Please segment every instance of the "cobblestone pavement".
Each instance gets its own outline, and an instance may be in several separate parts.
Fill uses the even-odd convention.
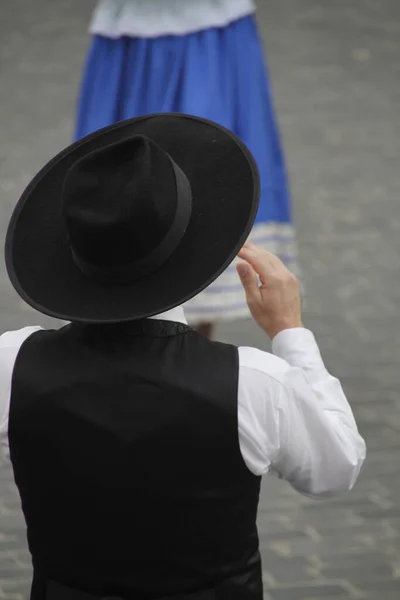
[[[400,121],[398,117],[400,95],[400,0],[267,0],[260,5],[260,20],[265,38],[292,180],[306,294],[306,322],[316,333],[328,368],[341,378],[369,446],[368,461],[353,493],[325,503],[316,503],[297,495],[279,481],[266,479],[259,518],[267,599],[278,600],[316,600],[324,598],[390,600],[400,597],[400,368],[400,339],[398,322],[400,229]],[[69,0],[15,0],[0,3],[0,180],[1,198],[0,227],[2,235],[17,197],[36,169],[70,139],[74,99],[87,41],[85,30],[92,3]],[[17,600],[26,597],[30,575],[23,522],[9,467],[4,462],[0,466],[0,599]],[[10,329],[26,323],[50,323],[20,304],[1,267],[0,284],[1,329]],[[267,346],[262,334],[249,322],[219,329],[219,336],[229,341]]]

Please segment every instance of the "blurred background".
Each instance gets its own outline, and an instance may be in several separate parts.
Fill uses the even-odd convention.
[[[276,105],[290,173],[306,301],[305,324],[315,332],[328,369],[341,379],[368,445],[368,459],[353,493],[322,504],[302,497],[277,480],[265,478],[259,518],[266,598],[276,600],[347,599],[392,600],[400,598],[400,366],[399,285],[400,241],[400,0],[260,0],[258,18],[267,51]],[[0,0],[0,228],[2,240],[13,208],[21,192],[39,168],[70,141],[79,82],[88,43],[87,28],[94,2],[87,0]],[[19,501],[7,461],[0,459],[0,600],[20,600],[27,597],[31,573]],[[31,310],[19,300],[8,281],[3,264],[0,269],[0,320],[2,332],[29,324],[59,325]],[[218,326],[217,337],[226,341],[269,348],[265,338],[250,321]]]

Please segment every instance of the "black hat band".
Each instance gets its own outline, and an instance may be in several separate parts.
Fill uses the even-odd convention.
[[[74,261],[77,266],[84,275],[101,283],[113,283],[117,284],[130,283],[143,277],[157,270],[171,255],[178,246],[182,239],[189,223],[192,210],[192,196],[190,184],[185,174],[175,162],[171,158],[171,162],[174,170],[177,190],[177,205],[174,220],[167,234],[158,246],[152,250],[149,254],[138,260],[121,265],[113,266],[100,266],[91,264],[83,260],[71,249]]]

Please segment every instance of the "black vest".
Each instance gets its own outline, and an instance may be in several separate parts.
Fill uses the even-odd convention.
[[[204,590],[206,600],[262,600],[262,589],[256,518],[261,480],[249,472],[240,453],[237,416],[238,356],[236,347],[208,342],[185,325],[146,319],[131,324],[94,326],[69,325],[57,331],[39,331],[27,339],[19,352],[13,374],[9,428],[10,454],[28,530],[28,543],[33,558],[34,576],[31,599],[50,600],[68,596],[45,593],[48,580],[101,597],[116,596],[131,600],[170,598]]]

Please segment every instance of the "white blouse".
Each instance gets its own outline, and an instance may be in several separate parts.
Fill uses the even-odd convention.
[[[90,27],[90,33],[112,38],[117,38],[122,36],[139,37],[156,37],[164,35],[182,35],[214,27],[223,27],[236,20],[253,13],[255,9],[255,0],[99,0],[94,12]]]

